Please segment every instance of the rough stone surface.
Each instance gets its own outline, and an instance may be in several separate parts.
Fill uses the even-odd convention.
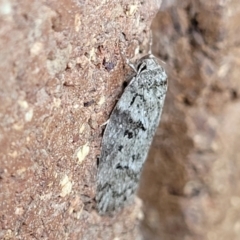
[[[139,193],[145,203],[145,216],[142,226],[145,239],[158,240],[223,240],[227,239],[238,240],[240,235],[240,221],[239,217],[240,205],[240,157],[239,152],[240,130],[240,103],[239,99],[240,89],[240,61],[239,36],[240,6],[239,1],[205,1],[201,0],[189,1],[163,1],[163,11],[158,14],[152,25],[154,36],[154,50],[156,55],[163,59],[168,67],[169,79],[169,90],[161,124],[145,167]]]
[[[1,84],[0,97],[0,239],[137,239],[139,235],[137,230],[139,207],[129,209],[112,219],[101,218],[94,209],[96,161],[99,154],[102,130],[101,126],[107,119],[121,91],[127,70],[120,53],[121,49],[127,57],[139,56],[139,52],[146,48],[151,22],[159,7],[161,1],[154,0],[148,1],[120,0],[106,1],[99,0],[87,1],[62,0],[32,1],[0,0],[0,80]]]
[[[240,89],[240,56],[239,41],[240,4],[238,0],[221,1],[187,0],[164,0],[162,6],[162,12],[158,13],[152,24],[154,39],[154,53],[166,62],[169,76],[169,88],[161,124],[156,136],[142,175],[139,195],[144,201],[144,215],[141,217],[140,204],[130,206],[114,218],[100,217],[94,209],[96,161],[99,154],[102,131],[101,124],[106,121],[122,89],[128,70],[121,57],[120,50],[129,58],[146,52],[150,25],[160,5],[159,0],[143,1],[125,0],[102,1],[98,0],[88,1],[30,1],[0,0],[0,7],[0,162],[0,239],[112,239],[140,239],[141,234],[148,240],[238,240],[240,235],[240,223],[238,214],[240,210],[240,159],[239,150],[240,130],[240,103],[239,99]],[[143,217],[140,235],[138,229],[139,219]]]

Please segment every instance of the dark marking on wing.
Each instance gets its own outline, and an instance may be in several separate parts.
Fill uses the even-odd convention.
[[[126,135],[129,139],[133,138],[133,133],[131,131],[127,130],[125,130],[124,135],[125,137]]]

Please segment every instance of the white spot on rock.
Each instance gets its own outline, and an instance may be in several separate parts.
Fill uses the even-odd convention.
[[[35,56],[39,54],[43,48],[43,43],[39,42],[35,42],[31,48],[30,51],[31,55],[34,55]]]
[[[28,107],[28,102],[24,100],[19,100],[18,102],[19,106],[25,109],[29,108]]]
[[[101,97],[98,102],[97,104],[101,106],[105,101],[105,96],[101,96]]]
[[[90,146],[89,148],[88,143],[86,143],[86,144],[80,147],[76,150],[75,155],[78,159],[78,162],[80,163],[84,162],[83,161],[89,153],[90,149]]]
[[[32,120],[33,114],[33,109],[31,109],[27,112],[26,112],[25,116],[25,120],[26,122],[30,122]]]
[[[72,182],[70,181],[68,176],[66,175],[65,175],[60,182],[60,184],[62,188],[61,190],[62,190],[60,194],[61,197],[65,197],[66,195],[70,194],[70,193],[72,189]]]
[[[75,30],[77,32],[79,32],[81,24],[81,18],[79,13],[75,15],[75,22],[74,20]]]
[[[12,7],[10,1],[4,0],[6,1],[2,1],[0,5],[0,14],[3,15],[7,15],[11,14],[12,10]]]
[[[83,133],[83,132],[85,128],[85,124],[83,124],[80,128],[79,130],[80,134]]]

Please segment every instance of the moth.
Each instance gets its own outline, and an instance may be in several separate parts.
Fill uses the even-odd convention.
[[[166,94],[167,90],[167,75],[164,69],[159,63],[155,56],[149,53],[130,66],[134,69],[135,73],[113,110],[111,114],[103,136],[101,153],[98,164],[96,202],[98,211],[101,215],[110,214],[119,210],[133,200],[138,186],[140,175],[156,130],[159,124]]]

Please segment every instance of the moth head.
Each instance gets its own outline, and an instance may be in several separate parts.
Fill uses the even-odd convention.
[[[143,83],[144,84],[148,83],[147,86],[152,87],[154,84],[154,86],[158,86],[162,88],[165,92],[167,89],[167,75],[164,69],[160,64],[157,58],[153,57],[155,56],[151,54],[148,54],[139,60],[136,65],[137,75],[141,76]]]
[[[136,69],[138,74],[142,72],[142,71],[149,70],[153,70],[159,68],[159,63],[157,59],[154,55],[150,54],[146,55],[140,59],[138,61],[136,65]]]

